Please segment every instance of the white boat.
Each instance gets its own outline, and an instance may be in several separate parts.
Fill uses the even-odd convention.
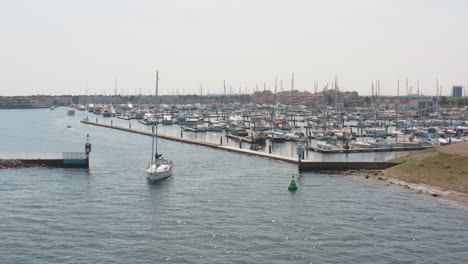
[[[262,120],[261,121],[254,123],[254,130],[257,131],[266,131],[271,129],[270,125],[265,122],[267,121]]]
[[[357,142],[353,142],[352,145],[353,148],[357,148],[364,149],[373,148],[369,143],[362,141],[355,141]]]
[[[229,122],[232,122],[239,123],[243,121],[243,117],[238,115],[233,115],[229,116]]]
[[[384,139],[378,138],[376,138],[372,140],[368,140],[367,143],[373,148],[377,148],[390,149],[392,147],[390,143],[389,143]]]
[[[405,135],[401,132],[396,130],[391,130],[393,131],[389,131],[390,136],[393,137],[403,136]]]
[[[173,124],[172,117],[171,115],[163,115],[163,117],[162,124],[165,125],[171,125]]]
[[[286,140],[291,141],[299,142],[303,142],[307,140],[307,139],[304,133],[302,132],[296,132],[292,133],[286,133],[285,136],[286,136]]]
[[[157,124],[157,120],[155,114],[149,113],[145,113],[142,120],[139,120],[139,122],[144,124],[147,125],[153,125]]]
[[[157,129],[158,127],[157,122],[152,128],[153,133],[152,140],[152,149],[151,160],[150,164],[146,168],[147,175],[147,179],[151,182],[164,179],[172,176],[173,162],[167,160],[162,157],[162,154],[158,153]],[[156,72],[156,103],[158,100],[158,82],[159,78],[158,76],[158,72]],[[158,102],[156,111],[159,112],[159,107]]]
[[[77,107],[77,110],[80,111],[85,111],[86,109],[86,108],[83,104],[79,104]]]
[[[274,132],[270,132],[270,140],[276,143],[282,143],[286,141],[286,137],[285,133],[284,133],[277,131],[272,131]]]
[[[154,163],[149,165],[146,169],[147,174],[147,179],[152,182],[155,181],[161,180],[172,176],[172,169],[173,165],[172,161],[168,161],[165,159],[161,157],[159,157]]]
[[[112,116],[110,110],[107,108],[105,108],[102,112],[102,116],[105,117],[111,117]]]
[[[68,109],[67,111],[67,115],[75,115],[75,108],[72,104]]]
[[[394,147],[398,148],[399,146],[400,148],[407,147],[420,147],[423,145],[419,142],[415,141],[396,141],[398,142],[391,143],[392,148]]]
[[[340,148],[339,146],[329,143],[328,143],[324,141],[316,141],[316,145],[318,149],[327,150],[339,150]]]
[[[367,134],[370,134],[376,136],[386,136],[386,134],[387,134],[385,129],[381,128],[369,128],[365,130],[366,135]]]
[[[211,121],[209,125],[208,126],[208,130],[213,131],[220,132],[224,130],[226,126],[226,125],[227,124],[216,121]]]
[[[197,123],[199,122],[198,118],[186,118],[185,121],[185,125],[181,126],[181,129],[185,131],[196,132],[197,132]]]
[[[199,132],[206,132],[208,129],[208,127],[201,123],[197,123],[199,124],[196,124],[196,131]]]
[[[335,137],[336,135],[337,139],[342,140],[352,140],[352,136],[351,133],[350,133],[346,131],[338,131],[340,132],[335,132]]]

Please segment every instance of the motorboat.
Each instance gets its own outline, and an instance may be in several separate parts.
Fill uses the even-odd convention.
[[[320,141],[316,141],[316,146],[318,149],[325,150],[339,150],[340,148],[340,147],[334,144],[328,143],[330,142]]]
[[[75,115],[75,107],[72,105],[70,105],[67,111],[67,115],[71,115],[69,116]]]
[[[163,115],[162,124],[165,125],[171,125],[173,124],[172,117],[171,115]]]
[[[208,126],[208,130],[213,131],[220,132],[224,130],[226,126],[226,125],[227,124],[216,121],[211,121],[209,125]]]
[[[367,141],[368,144],[373,148],[386,148],[390,149],[391,148],[391,144],[386,141],[385,139],[379,138],[375,138],[375,139]]]
[[[369,143],[362,141],[355,141],[357,142],[353,142],[352,145],[353,148],[366,149],[373,148]]]
[[[106,108],[102,110],[102,116],[105,117],[111,117],[112,115],[109,109],[107,108]]]
[[[195,127],[196,131],[199,132],[206,132],[208,129],[209,128],[202,123],[197,123]]]
[[[307,140],[307,139],[304,133],[302,132],[295,132],[293,133],[287,133],[285,134],[286,140],[291,141],[299,142],[303,142]]]
[[[235,136],[242,137],[247,137],[249,135],[247,131],[245,129],[241,128],[233,128],[235,129],[231,130],[231,134]]]
[[[286,141],[286,137],[285,133],[278,131],[277,132],[276,130],[271,133],[270,134],[270,139],[272,142],[279,143],[284,143]]]

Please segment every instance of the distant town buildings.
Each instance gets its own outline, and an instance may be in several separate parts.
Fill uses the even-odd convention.
[[[307,91],[291,90],[278,92],[275,94],[270,90],[257,91],[252,94],[209,94],[201,96],[196,94],[178,95],[162,95],[159,99],[161,104],[174,105],[193,105],[197,104],[208,105],[248,104],[253,103],[259,105],[269,105],[276,104],[307,107],[313,109],[327,107],[338,109],[338,111],[344,111],[358,107],[370,108],[382,110],[392,110],[396,109],[407,110],[435,110],[441,107],[454,107],[467,106],[468,97],[463,98],[464,91],[462,86],[453,86],[452,96],[426,96],[418,94],[414,94],[402,96],[381,96],[380,94],[368,95],[360,95],[355,91],[340,91],[337,89],[318,91],[314,93]],[[135,105],[155,104],[155,97],[151,95],[61,95],[54,96],[46,95],[36,95],[34,96],[0,96],[0,109],[15,108],[43,108],[52,106],[67,106],[71,104],[79,105],[96,104],[111,104],[115,105],[124,104],[130,102]]]
[[[50,104],[46,102],[47,99],[43,97],[32,97],[18,96],[8,97],[0,96],[0,109],[15,109],[15,108],[19,109],[38,108],[45,108],[49,107]]]
[[[432,97],[415,96],[407,97],[386,96],[384,97],[380,97],[376,99],[374,104],[377,109],[384,110],[394,109],[409,110],[417,110],[426,109],[431,110],[435,107],[435,103]]]

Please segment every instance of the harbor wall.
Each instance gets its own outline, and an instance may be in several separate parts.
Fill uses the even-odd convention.
[[[401,163],[387,162],[315,162],[303,161],[299,163],[299,172],[326,171],[337,171],[358,170],[383,170],[400,164]]]
[[[89,159],[83,160],[75,160],[53,159],[0,159],[0,168],[29,168],[42,167],[65,168],[78,168],[89,169]]]

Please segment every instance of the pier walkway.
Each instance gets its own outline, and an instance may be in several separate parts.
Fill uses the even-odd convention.
[[[180,142],[202,146],[234,152],[242,154],[262,157],[276,160],[296,164],[298,164],[298,160],[291,158],[273,154],[263,152],[259,152],[248,149],[237,148],[235,147],[196,140],[179,137],[172,136],[161,134],[157,134],[158,137],[164,139]],[[152,132],[131,128],[113,125],[98,123],[90,121],[86,121],[82,120],[81,123],[119,130],[134,133],[150,136],[152,136]]]
[[[379,162],[328,162],[300,161],[296,159],[268,153],[255,151],[248,149],[237,148],[230,146],[195,140],[161,134],[156,134],[160,138],[180,142],[202,146],[238,153],[240,154],[256,156],[295,164],[297,164],[300,172],[311,171],[335,171],[358,170],[362,169],[367,170],[378,170],[385,169],[389,167],[397,165],[397,163]],[[152,132],[138,129],[134,129],[110,124],[105,124],[89,121],[83,121],[80,123],[91,125],[134,133],[140,134],[148,136],[152,136]]]

